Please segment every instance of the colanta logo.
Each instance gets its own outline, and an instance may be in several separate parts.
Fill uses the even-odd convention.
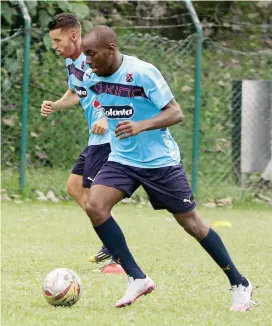
[[[134,114],[134,110],[132,106],[126,105],[122,105],[124,106],[103,106],[106,116],[110,119],[127,119],[131,118]]]
[[[87,97],[87,90],[83,87],[79,87],[75,86],[75,90],[78,96],[81,98]]]

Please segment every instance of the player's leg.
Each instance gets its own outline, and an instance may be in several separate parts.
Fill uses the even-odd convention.
[[[107,162],[111,149],[109,143],[98,145],[90,145],[85,156],[85,160],[84,164],[83,173],[82,186],[85,191],[86,196],[84,197],[85,205],[87,200],[89,191],[91,187],[93,181],[103,165]],[[92,254],[88,259],[89,262],[100,263],[110,259],[112,260],[112,255],[108,249],[103,245],[99,251],[95,254]],[[113,263],[111,260],[111,264]],[[85,211],[85,206],[84,209]]]
[[[84,167],[86,158],[88,151],[88,147],[87,145],[79,156],[74,166],[73,167],[71,172],[67,181],[67,191],[70,196],[74,199],[81,208],[85,211],[85,206],[86,198],[88,190],[83,188],[83,181]]]
[[[232,295],[233,301],[231,309],[235,311],[244,311],[250,308],[251,304],[252,288],[252,284],[244,277],[240,273],[233,262],[219,235],[211,228],[206,225],[197,210],[194,207],[192,210],[184,213],[173,213],[173,214],[177,221],[184,229],[188,233],[195,238],[217,264],[224,272],[226,276],[227,276],[232,287]]]
[[[77,160],[72,170],[67,182],[67,191],[69,195],[73,198],[82,209],[86,212],[85,208],[89,190],[92,182],[88,177],[90,168],[92,170],[92,165],[90,164],[91,160],[90,150],[90,146],[87,146],[80,155]],[[112,256],[108,250],[108,249],[103,246],[96,255],[91,255],[97,257],[97,262],[105,260],[111,258]],[[94,172],[97,174],[98,170]],[[95,168],[97,168],[95,163]]]
[[[82,187],[83,178],[82,175],[75,174],[71,173],[67,181],[67,191],[70,196],[74,199],[81,208],[85,211],[85,207],[86,203],[88,189]]]
[[[232,287],[232,291],[233,303],[231,309],[235,311],[244,311],[250,308],[251,304],[252,284],[244,277],[240,273],[233,262],[219,235],[211,228],[206,225],[197,210],[194,208],[193,210],[185,213],[175,213],[173,214],[177,221],[184,229],[188,233],[195,238],[217,264],[224,272],[226,276],[227,276]]]
[[[229,255],[220,237],[216,232],[206,225],[200,215],[195,208],[195,202],[182,165],[172,167],[162,168],[158,178],[155,177],[156,172],[151,172],[153,175],[150,183],[150,178],[146,178],[145,184],[143,185],[149,196],[151,203],[155,209],[160,209],[164,208],[173,214],[179,224],[183,227],[185,231],[198,240],[201,245],[224,272],[229,279],[232,286],[233,294],[233,310],[245,310],[249,308],[252,289],[252,285],[240,274]],[[241,300],[241,304],[236,303]]]
[[[130,196],[140,185],[126,170],[125,166],[112,162],[107,162],[102,168],[96,178],[90,190],[86,207],[86,211],[90,218],[97,234],[103,243],[110,251],[113,254],[114,260],[121,264],[128,276],[129,282],[124,296],[116,303],[116,307],[124,307],[134,302],[139,297],[144,294],[151,292],[155,287],[154,283],[149,277],[145,275],[135,261],[128,247],[123,233],[116,221],[110,215],[112,208],[116,204],[126,196]]]

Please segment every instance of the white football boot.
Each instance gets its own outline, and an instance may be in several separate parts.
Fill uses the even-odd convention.
[[[257,304],[256,302],[251,299],[253,291],[253,287],[251,283],[248,280],[248,286],[244,286],[241,284],[238,286],[235,285],[231,287],[232,295],[232,303],[231,310],[234,311],[246,311],[253,305]]]
[[[133,279],[135,278],[129,276],[128,279],[127,288],[125,293],[123,297],[116,302],[115,307],[118,308],[125,307],[128,305],[130,305],[136,301],[140,296],[145,295],[155,290],[155,285],[153,281],[147,275],[145,279]]]

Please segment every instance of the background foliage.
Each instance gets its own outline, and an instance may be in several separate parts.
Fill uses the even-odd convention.
[[[57,100],[67,89],[67,78],[63,60],[50,50],[51,46],[46,27],[52,16],[62,12],[73,12],[80,18],[83,28],[83,33],[95,24],[107,24],[116,29],[122,51],[153,63],[160,69],[168,81],[186,116],[186,122],[172,128],[172,132],[182,151],[187,172],[191,169],[192,134],[194,99],[194,51],[195,41],[193,24],[185,6],[179,2],[171,1],[158,2],[132,1],[112,2],[86,1],[26,1],[32,20],[32,45],[31,50],[28,155],[29,176],[43,174],[46,168],[52,168],[64,176],[61,183],[46,184],[45,191],[53,187],[55,191],[64,194],[65,190],[64,181],[76,158],[86,144],[88,135],[87,125],[80,106],[68,112],[59,112],[46,119],[40,118],[40,105],[43,100]],[[271,23],[271,3],[257,2],[195,2],[195,7],[204,27],[205,34],[203,62],[202,97],[201,154],[199,173],[201,189],[205,188],[206,198],[221,197],[220,185],[222,182],[232,189],[231,154],[231,93],[232,81],[236,79],[269,79],[271,75],[271,38],[268,33]],[[2,165],[4,169],[3,182],[8,184],[15,175],[13,171],[18,167],[19,155],[23,39],[22,32],[23,22],[17,1],[1,1],[2,31],[1,85],[2,89]],[[32,176],[29,181],[33,189],[44,185],[32,185]]]

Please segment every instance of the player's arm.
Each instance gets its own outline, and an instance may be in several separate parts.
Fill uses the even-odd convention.
[[[61,110],[68,109],[79,103],[79,98],[75,92],[74,92],[70,89],[68,89],[62,97],[58,100],[54,102],[52,101],[44,101],[41,105],[41,115],[46,117],[47,116],[52,113],[52,112]]]
[[[159,129],[168,127],[173,125],[183,120],[184,116],[177,102],[173,99],[166,105],[158,115],[151,119],[144,120],[135,122],[128,120],[118,123],[115,133],[116,137],[123,139],[132,136],[136,135],[143,131]]]
[[[167,83],[157,68],[151,65],[149,65],[143,74],[142,78],[144,90],[148,98],[158,109],[158,115],[150,119],[134,122],[130,120],[118,123],[117,127],[115,131],[116,136],[121,139],[136,135],[143,131],[158,129],[168,127],[175,124],[179,122],[183,119],[183,115],[181,110],[178,104],[175,100],[173,95]]]
[[[151,119],[140,121],[141,132],[142,131],[144,131],[157,129],[169,127],[183,120],[184,116],[177,102],[173,99],[163,108],[161,113],[158,114],[158,115]]]

